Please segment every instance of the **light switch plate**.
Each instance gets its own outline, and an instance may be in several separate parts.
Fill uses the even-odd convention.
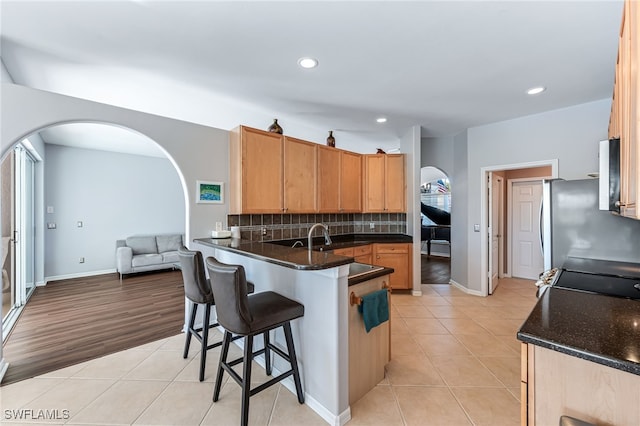
[[[474,232],[480,232],[480,225],[478,224],[474,224]]]

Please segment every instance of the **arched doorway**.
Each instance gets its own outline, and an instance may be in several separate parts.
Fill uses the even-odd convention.
[[[435,167],[428,166],[421,169],[420,199],[421,203],[421,284],[448,284],[451,277],[450,273],[451,265],[450,235],[451,188],[448,176],[441,170]]]

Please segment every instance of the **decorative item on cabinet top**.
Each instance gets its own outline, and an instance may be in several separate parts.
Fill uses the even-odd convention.
[[[269,126],[267,130],[270,132],[281,134],[283,134],[283,129],[278,123],[278,119],[274,119],[272,124]]]
[[[386,154],[386,152],[380,148],[377,148],[377,150],[376,154]]]
[[[326,140],[326,142],[327,146],[331,147],[335,147],[335,138],[333,135],[333,131],[329,131],[329,135]]]

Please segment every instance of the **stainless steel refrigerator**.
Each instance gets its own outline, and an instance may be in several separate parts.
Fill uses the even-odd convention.
[[[599,210],[599,179],[569,180],[555,179],[545,181],[543,187],[543,201],[541,211],[541,238],[545,270],[562,267],[568,257],[640,263],[640,221],[618,216],[607,211]]]

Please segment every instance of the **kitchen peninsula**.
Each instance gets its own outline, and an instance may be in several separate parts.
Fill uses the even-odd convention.
[[[350,418],[350,403],[355,402],[350,395],[350,356],[349,345],[350,323],[349,318],[350,310],[356,310],[358,306],[350,306],[349,293],[357,287],[366,285],[366,291],[378,290],[386,286],[393,269],[380,266],[355,272],[354,266],[363,265],[354,262],[354,258],[335,254],[330,250],[309,250],[305,247],[293,247],[267,242],[259,242],[236,239],[220,239],[203,238],[194,240],[194,248],[201,251],[204,257],[213,256],[223,263],[244,265],[247,278],[255,284],[256,292],[271,290],[298,301],[305,306],[305,316],[291,323],[305,394],[305,403],[330,424],[338,426],[346,423]],[[381,354],[382,362],[374,359],[375,371],[368,371],[366,375],[384,378],[384,368],[389,356],[389,322],[373,329],[367,339],[377,339],[375,344],[384,345],[383,349],[375,352]],[[277,356],[273,367],[282,371],[286,368]],[[278,343],[284,343],[284,336],[277,333],[272,340]],[[284,385],[293,390],[293,384],[285,380]],[[406,239],[406,236],[400,235],[395,238]],[[336,243],[343,248],[347,243]],[[377,355],[365,353],[367,357]]]

